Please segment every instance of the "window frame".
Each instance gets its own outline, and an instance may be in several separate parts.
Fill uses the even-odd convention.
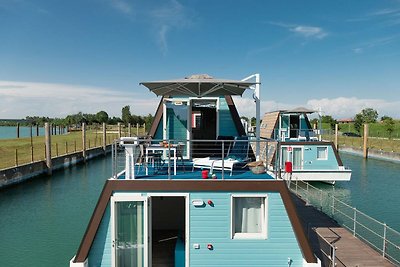
[[[268,237],[267,233],[268,223],[268,194],[231,194],[231,218],[230,233],[231,239],[237,240],[246,239],[267,239]],[[261,233],[235,233],[235,212],[234,199],[237,198],[263,198],[261,210],[262,214],[261,215]]]
[[[328,160],[328,146],[317,146],[316,151],[316,160]],[[325,157],[323,158],[319,158],[318,155],[318,149],[321,149],[319,148],[324,148],[326,152]]]

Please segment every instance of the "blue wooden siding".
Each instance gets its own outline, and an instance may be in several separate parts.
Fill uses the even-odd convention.
[[[95,238],[89,253],[88,260],[89,267],[111,267],[111,246],[112,242],[111,237],[111,220],[110,203],[108,206],[103,217]]]
[[[202,199],[206,202],[210,199],[214,202],[214,207],[207,205],[202,208],[197,208],[192,205],[190,207],[190,267],[201,266],[287,266],[289,256],[293,261],[292,266],[302,266],[302,255],[290,222],[279,193],[268,193],[268,219],[267,239],[261,240],[247,240],[231,239],[231,193],[213,193],[192,193],[189,199]],[[214,250],[207,250],[207,244],[213,244]],[[199,244],[201,249],[194,249],[193,244]]]
[[[283,203],[279,193],[268,193],[267,222],[267,239],[255,240],[231,239],[231,193],[225,192],[201,192],[203,193],[190,193],[190,220],[189,254],[190,267],[205,266],[287,266],[288,258],[293,260],[291,267],[302,266],[303,257]],[[111,267],[111,236],[110,209],[109,205],[103,218],[88,256],[90,266]],[[212,199],[214,207],[207,205],[201,208],[194,207],[191,203],[195,199],[201,199],[205,202]],[[213,244],[214,250],[207,250],[207,244]],[[194,249],[193,244],[199,244],[201,249]]]
[[[305,145],[304,148],[304,156],[303,169],[308,170],[319,170],[323,169],[330,170],[338,170],[339,167],[334,153],[332,148],[329,144],[327,147],[328,149],[328,155],[327,160],[318,160],[317,157],[317,147],[325,147],[327,146],[320,145]]]
[[[219,100],[219,135],[222,136],[238,136],[238,132],[232,117],[227,103],[225,97],[220,97]]]

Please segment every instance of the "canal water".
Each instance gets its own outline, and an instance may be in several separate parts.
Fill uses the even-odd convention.
[[[92,160],[84,164],[60,171],[55,172],[52,177],[43,177],[12,187],[0,190],[0,266],[68,266],[68,262],[76,252],[105,181],[111,175],[111,157]],[[358,156],[346,154],[341,154],[344,164],[353,169],[353,176],[351,182],[345,183],[337,183],[335,191],[342,198],[358,209],[386,223],[396,230],[400,230],[400,215],[399,211],[400,201],[399,195],[400,189],[400,164],[371,159],[365,160]],[[331,191],[331,186],[317,182],[318,187]]]
[[[43,177],[12,187],[0,190],[0,266],[36,266],[41,267],[68,266],[69,261],[76,252],[105,181],[111,174],[111,157],[90,160],[85,164],[54,172],[52,177]]]
[[[17,138],[17,130],[16,126],[0,126],[0,139],[12,139]],[[20,126],[20,136],[21,138],[26,137],[30,137],[30,127],[26,127]],[[43,127],[39,127],[39,136],[44,136],[44,129]],[[36,136],[36,127],[32,127],[32,135],[35,136]]]

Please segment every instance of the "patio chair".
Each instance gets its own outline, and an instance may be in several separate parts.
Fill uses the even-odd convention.
[[[215,160],[212,167],[211,172],[213,172],[213,170],[222,170],[222,169],[230,171],[230,176],[232,176],[233,170],[235,166],[236,165],[240,165],[240,164],[244,165],[250,161],[250,159],[248,155],[249,149],[249,144],[250,144],[247,136],[243,136],[245,137],[239,137],[235,138],[235,142],[234,142],[232,147],[227,156],[223,159]]]
[[[236,137],[234,142],[226,157],[224,159],[211,157],[203,158],[194,160],[193,164],[193,168],[203,168],[210,169],[210,172],[213,172],[213,170],[226,170],[230,171],[230,176],[232,176],[233,170],[235,165],[248,163],[247,162],[250,160],[248,156],[249,146],[248,137],[247,136],[243,137]]]

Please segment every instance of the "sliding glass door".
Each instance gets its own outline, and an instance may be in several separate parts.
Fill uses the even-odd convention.
[[[113,226],[112,236],[113,240],[112,244],[113,252],[113,266],[118,267],[133,266],[144,267],[148,266],[148,236],[147,213],[147,199],[142,197],[131,199],[112,197],[111,207]]]

